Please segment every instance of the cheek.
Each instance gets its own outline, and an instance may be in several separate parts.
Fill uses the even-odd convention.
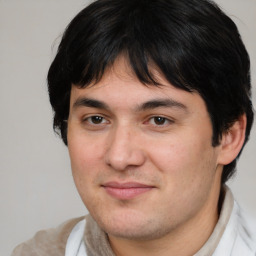
[[[161,143],[156,147],[151,147],[151,160],[165,176],[169,177],[174,181],[172,182],[176,181],[180,184],[188,185],[189,182],[193,184],[198,183],[204,179],[206,175],[206,169],[211,170],[215,168],[210,165],[215,165],[214,158],[214,150],[211,145],[211,141],[207,138],[204,139],[200,138],[196,138],[196,136],[190,136],[184,137],[177,137]]]
[[[156,165],[164,172],[170,172],[174,174],[174,172],[178,172],[180,168],[182,168],[188,164],[188,163],[193,161],[193,156],[194,152],[191,150],[191,146],[189,143],[176,139],[175,140],[167,140],[161,143],[158,143],[158,146],[156,146],[152,147],[150,153],[152,161]]]
[[[175,206],[180,215],[185,209],[191,209],[191,212],[196,211],[206,199],[215,175],[215,159],[213,147],[205,146],[205,142],[200,141],[196,143],[193,141],[186,141],[186,144],[183,139],[183,143],[180,141],[176,143],[173,141],[168,145],[152,149],[152,161],[159,171],[160,171],[163,178],[163,190],[165,195],[166,195],[164,207],[169,207],[169,205]]]
[[[81,136],[74,136],[70,138],[68,145],[69,152],[71,163],[72,174],[77,188],[79,193],[83,200],[90,195],[90,191],[92,187],[96,186],[95,182],[95,178],[99,171],[103,169],[101,165],[102,149],[97,143],[94,143],[83,140]]]
[[[69,153],[71,162],[71,166],[73,178],[76,186],[81,198],[87,207],[88,201],[96,203],[97,199],[94,194],[95,188],[97,187],[96,178],[100,170],[102,170],[100,159],[102,155],[101,152],[101,148],[95,143],[93,143],[83,140],[81,136],[76,136],[78,137],[72,136],[74,137],[70,137],[68,145]]]
[[[82,138],[86,136],[77,135],[75,136],[70,135],[69,138],[68,145],[69,153],[72,165],[77,169],[81,169],[85,171],[90,171],[95,165],[95,163],[99,163],[99,161],[102,157],[104,155],[103,152],[104,148],[103,144],[96,140],[92,140],[84,138]]]

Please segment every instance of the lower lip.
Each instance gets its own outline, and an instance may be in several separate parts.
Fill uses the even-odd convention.
[[[152,187],[142,187],[124,188],[123,188],[105,187],[104,188],[108,194],[117,199],[122,200],[127,200],[132,199],[139,196],[140,195],[150,191],[154,188]]]

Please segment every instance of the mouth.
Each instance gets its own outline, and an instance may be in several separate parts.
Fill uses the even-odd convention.
[[[108,182],[101,186],[105,189],[105,190],[110,196],[120,200],[129,200],[137,197],[145,193],[149,192],[156,187],[153,186],[134,182],[121,183],[117,182]]]

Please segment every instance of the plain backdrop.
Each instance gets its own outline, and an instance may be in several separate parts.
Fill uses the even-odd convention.
[[[67,149],[61,141],[52,131],[52,111],[48,100],[46,78],[48,68],[55,55],[60,36],[71,19],[80,10],[87,5],[89,1],[75,0],[0,0],[0,139],[0,255],[10,255],[12,249],[19,243],[32,237],[37,230],[56,226],[67,219],[85,214],[86,210],[81,201],[73,183]],[[256,129],[254,125],[250,141],[244,151],[239,163],[237,176],[229,183],[238,201],[251,215],[256,216]],[[256,71],[256,0],[218,0],[218,2],[237,24],[250,55],[252,66],[253,102],[256,107]]]

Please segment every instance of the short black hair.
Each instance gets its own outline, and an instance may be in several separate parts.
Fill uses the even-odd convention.
[[[246,114],[247,122],[245,144],[248,140],[253,121],[253,111],[251,99],[250,66],[250,60],[237,28],[233,21],[213,2],[208,0],[99,0],[92,3],[80,12],[70,23],[66,29],[59,46],[57,54],[50,67],[48,74],[48,87],[50,100],[54,113],[54,129],[59,133],[67,146],[67,122],[69,111],[71,84],[74,84],[82,88],[101,79],[106,69],[112,65],[118,56],[125,55],[135,74],[143,84],[155,86],[160,85],[150,71],[150,63],[153,63],[173,86],[191,92],[198,92],[205,102],[211,119],[213,131],[212,143],[213,147],[219,145],[221,137],[241,115]],[[234,161],[224,167],[222,177],[222,184],[227,181],[235,171],[237,157]]]

